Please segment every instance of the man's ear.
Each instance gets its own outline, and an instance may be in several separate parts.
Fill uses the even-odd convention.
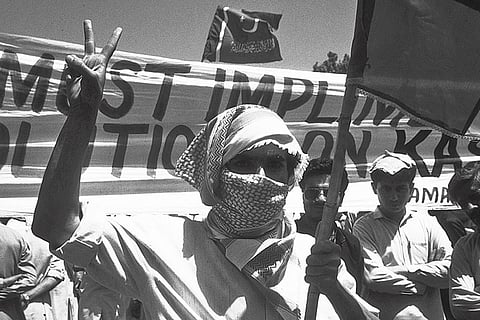
[[[337,197],[338,206],[340,207],[342,205],[345,194],[344,192],[339,192],[338,199]]]
[[[376,183],[375,182],[371,182],[371,186],[374,193],[375,194],[377,194],[377,190]]]
[[[414,183],[413,181],[410,185],[410,195],[412,195],[414,190]]]
[[[287,181],[287,185],[289,186],[289,190],[290,192],[293,188],[295,184],[295,176],[292,172],[292,174],[290,174]],[[302,191],[303,193],[303,189],[302,187]]]

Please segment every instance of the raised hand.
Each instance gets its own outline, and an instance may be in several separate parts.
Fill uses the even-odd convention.
[[[116,48],[122,32],[121,28],[116,28],[107,43],[103,48],[99,54],[95,53],[95,43],[91,20],[85,20],[83,24],[85,41],[84,46],[85,55],[82,59],[70,54],[65,58],[67,65],[67,95],[70,106],[69,113],[82,111],[89,111],[79,106],[84,105],[88,105],[91,109],[95,110],[101,101],[105,82],[106,67]]]
[[[50,243],[51,247],[58,247],[66,241],[73,233],[80,223],[79,197],[80,191],[80,179],[82,171],[83,162],[92,132],[95,127],[96,118],[103,93],[107,65],[117,46],[122,30],[121,28],[116,28],[107,43],[99,54],[95,53],[95,45],[91,22],[87,19],[84,23],[85,45],[85,56],[81,59],[72,55],[66,56],[67,70],[67,94],[69,105],[68,116],[59,135],[45,172],[39,194],[32,227],[34,234]]]

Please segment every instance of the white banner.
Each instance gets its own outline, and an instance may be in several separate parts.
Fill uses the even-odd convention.
[[[241,65],[192,62],[116,51],[109,67],[105,92],[95,132],[92,138],[82,177],[82,196],[103,202],[108,197],[119,199],[109,211],[113,213],[131,210],[136,212],[154,210],[165,212],[192,212],[200,202],[196,200],[184,201],[185,191],[194,194],[193,189],[173,175],[173,168],[178,157],[202,126],[210,119],[227,108],[242,103],[258,103],[275,111],[283,118],[310,157],[333,156],[337,127],[336,119],[339,115],[344,92],[345,75],[245,66]],[[64,59],[66,54],[82,54],[83,46],[50,40],[4,34],[0,35],[0,212],[21,211],[32,212],[43,173],[57,136],[68,111],[64,94]],[[478,159],[480,148],[476,141],[457,140],[412,122],[392,107],[360,96],[353,117],[347,146],[346,161],[351,183],[345,201],[345,206],[357,210],[367,210],[376,205],[376,199],[372,196],[367,169],[372,160],[385,150],[406,152],[416,160],[418,166],[417,189],[411,202],[416,205],[428,206],[432,208],[450,206],[446,194],[446,186],[453,171],[467,161]],[[132,197],[126,195],[144,195],[146,201],[121,201]],[[289,201],[295,210],[301,210],[301,198]],[[159,201],[155,206],[147,199]]]

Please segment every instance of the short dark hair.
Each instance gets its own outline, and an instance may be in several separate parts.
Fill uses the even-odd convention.
[[[465,187],[468,187],[469,190],[476,190],[480,188],[480,161],[474,161],[468,163],[455,173],[452,177],[448,185],[448,194],[450,199],[453,203],[458,205],[463,198],[468,197],[468,194],[465,193]]]
[[[332,175],[333,160],[329,158],[315,158],[310,160],[308,165],[299,184],[303,192],[305,185],[305,181],[308,177],[316,175],[325,174]],[[347,188],[349,183],[348,174],[344,166],[343,171],[340,192],[344,193]]]

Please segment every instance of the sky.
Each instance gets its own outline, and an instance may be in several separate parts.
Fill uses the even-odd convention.
[[[265,67],[284,68],[311,71],[314,63],[326,60],[326,54],[330,51],[336,52],[341,59],[345,53],[349,54],[353,35],[356,5],[356,0],[250,0],[233,1],[187,0],[159,0],[155,1],[139,0],[131,1],[115,0],[41,0],[0,0],[3,5],[0,23],[0,32],[37,37],[83,44],[82,20],[87,19],[92,20],[97,47],[103,46],[115,27],[120,26],[124,29],[118,50],[190,61],[200,61],[214,13],[218,5],[241,9],[272,12],[282,14],[279,27],[275,34],[279,41],[283,61],[259,65]]]

